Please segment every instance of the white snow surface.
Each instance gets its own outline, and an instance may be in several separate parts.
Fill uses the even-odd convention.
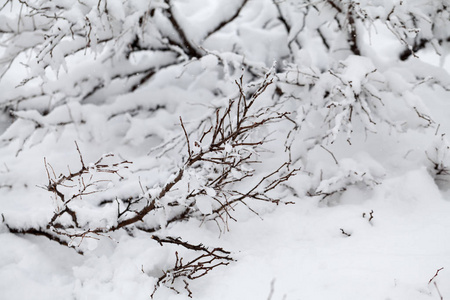
[[[439,191],[423,167],[387,179],[368,194],[360,191],[349,191],[340,206],[322,207],[312,200],[296,200],[294,205],[283,206],[261,215],[262,219],[251,215],[243,216],[239,222],[230,224],[230,231],[220,236],[215,227],[194,221],[178,224],[166,230],[167,235],[180,236],[190,241],[220,246],[233,252],[236,261],[195,282],[191,289],[197,299],[267,299],[273,282],[273,299],[439,299],[437,287],[442,295],[449,295],[450,241],[448,237],[450,203]],[[103,237],[83,257],[69,249],[65,249],[45,238],[14,235],[3,230],[1,234],[0,299],[137,299],[148,299],[155,281],[141,270],[148,272],[164,267],[157,264],[173,255],[150,239],[122,237],[117,242]],[[178,295],[167,289],[162,288],[157,291],[156,299],[189,299],[185,294]],[[439,268],[443,268],[432,283],[427,283]],[[367,221],[372,210],[374,219]],[[351,236],[341,234],[341,228]]]
[[[450,300],[450,180],[437,181],[431,160],[450,166],[450,147],[446,135],[450,134],[449,54],[437,57],[424,48],[423,57],[398,63],[388,54],[403,47],[385,27],[381,36],[365,37],[366,43],[360,47],[366,56],[355,56],[336,51],[335,57],[327,57],[324,48],[307,52],[307,48],[321,43],[319,36],[309,37],[320,26],[325,37],[335,29],[326,22],[328,14],[312,12],[306,18],[313,30],[297,36],[305,50],[286,47],[286,40],[296,41],[296,30],[302,29],[303,19],[292,19],[292,32],[282,31],[283,25],[271,22],[278,16],[270,1],[251,1],[234,23],[207,37],[207,29],[220,23],[221,16],[231,16],[242,1],[234,0],[222,6],[218,1],[181,0],[172,8],[194,45],[201,42],[208,54],[186,62],[174,53],[138,53],[131,57],[132,63],[101,64],[114,55],[110,44],[85,61],[76,55],[65,61],[61,52],[48,64],[59,72],[46,78],[51,101],[39,101],[40,97],[18,105],[13,118],[0,113],[0,300],[91,300],[151,299],[178,300],[190,299],[188,291],[198,300],[331,300]],[[239,95],[235,82],[242,76],[243,63],[257,71],[268,71],[273,64],[284,70],[272,78],[280,82],[292,121],[303,125],[291,141],[293,160],[298,159],[300,171],[285,184],[287,188],[278,195],[285,202],[277,205],[260,202],[237,206],[225,224],[198,218],[168,224],[168,202],[177,201],[184,206],[189,189],[203,190],[192,205],[203,215],[211,214],[215,208],[216,190],[206,186],[204,174],[194,168],[185,171],[186,180],[179,182],[167,201],[157,203],[162,209],[143,220],[148,224],[156,221],[161,228],[155,234],[134,230],[132,236],[121,230],[85,239],[74,239],[71,245],[85,254],[41,236],[13,233],[7,228],[38,228],[46,225],[60,205],[54,195],[43,189],[52,173],[76,171],[81,162],[73,141],[77,142],[92,173],[63,190],[68,195],[97,179],[96,191],[102,191],[102,199],[95,193],[74,204],[80,224],[106,228],[116,225],[117,203],[130,196],[129,191],[136,191],[144,199],[157,197],[164,183],[174,180],[176,171],[183,166],[178,153],[186,153],[184,134],[180,127],[180,115],[187,131],[193,135],[200,122],[211,116],[214,108],[227,105],[229,99]],[[177,245],[161,245],[151,238],[151,234],[181,238],[191,244],[225,248],[235,260],[189,282],[189,290],[177,285],[179,293],[165,286],[153,290],[162,272],[174,266],[176,251],[189,257],[196,255]],[[289,135],[288,125],[275,125],[256,133],[274,141],[260,158],[265,163],[256,166],[253,180],[257,182],[265,171],[283,161],[285,143],[276,141]],[[118,26],[126,18],[124,34],[118,36],[117,48],[126,47],[126,36],[134,28],[125,10],[135,6],[143,10],[151,5],[136,1],[108,1],[111,21]],[[132,84],[134,79],[110,82],[105,73],[132,71],[138,73],[154,66],[159,74],[134,91],[115,95],[114,91]],[[6,88],[25,76],[22,67],[15,61],[0,85],[6,92],[0,95],[0,101],[42,91],[41,87],[30,85],[30,90]],[[111,168],[108,152],[134,163],[127,169],[121,169],[118,177],[96,172],[94,162],[102,155]],[[99,80],[108,88],[83,100],[81,91],[96,85]],[[224,144],[224,153],[237,156],[247,148]],[[192,155],[206,150],[198,140],[191,139]],[[417,69],[431,76],[420,80],[437,84],[415,84]],[[231,171],[236,180],[255,170],[243,168]],[[291,18],[305,7],[293,1],[286,1],[292,10]],[[309,86],[308,96],[296,98],[295,88]],[[298,55],[297,65],[282,61],[290,55],[290,50]],[[335,36],[329,49],[339,49],[344,41]],[[150,150],[161,145],[168,151],[158,157]],[[57,93],[69,89],[75,95],[68,100]],[[166,8],[165,1],[151,1],[153,6]],[[55,107],[47,115],[41,112],[47,105]],[[272,98],[261,96],[261,102],[269,104]],[[75,8],[66,17],[78,18]],[[334,74],[318,70],[334,67]],[[372,1],[383,3],[390,7],[392,1]],[[365,93],[359,100],[351,97]],[[36,67],[32,74],[44,71]],[[114,201],[100,205],[103,199]],[[75,1],[58,1],[67,5]],[[179,64],[165,68],[176,60]],[[427,125],[428,115],[434,120]]]

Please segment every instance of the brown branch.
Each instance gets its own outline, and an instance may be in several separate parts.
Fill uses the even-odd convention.
[[[338,10],[338,13],[342,13],[342,10],[336,3],[335,4],[333,0],[327,0],[327,3],[331,5],[337,12]]]
[[[165,0],[166,4],[169,6],[168,11],[168,16],[167,16],[174,29],[178,35],[181,40],[181,45],[179,45],[189,57],[194,58],[200,58],[204,55],[198,51],[191,43],[186,35],[186,34],[176,18],[173,10],[173,6],[171,2],[171,0]]]
[[[180,116],[180,122],[188,147],[188,157],[184,165],[177,170],[170,181],[165,183],[157,195],[150,197],[146,196],[130,197],[121,210],[121,202],[116,198],[118,204],[117,215],[117,223],[111,227],[97,228],[90,228],[79,223],[76,211],[67,205],[71,202],[95,192],[89,189],[100,182],[93,179],[92,171],[104,173],[118,174],[121,167],[126,168],[130,162],[126,160],[108,163],[103,160],[114,156],[110,154],[104,155],[94,163],[89,165],[85,163],[80,147],[75,143],[81,166],[76,172],[69,169],[67,174],[56,175],[49,163],[44,159],[48,179],[47,190],[55,194],[56,198],[62,203],[62,207],[55,212],[47,226],[50,231],[46,233],[49,237],[65,236],[72,239],[99,236],[133,225],[138,229],[148,232],[154,232],[160,229],[160,225],[150,229],[140,224],[149,213],[159,209],[159,202],[184,178],[185,170],[207,164],[221,169],[210,178],[205,186],[214,189],[216,195],[212,198],[220,204],[220,209],[215,211],[211,219],[220,218],[226,223],[228,219],[234,219],[230,214],[238,202],[242,203],[252,210],[244,200],[249,199],[279,203],[280,199],[269,198],[266,194],[296,174],[296,169],[282,175],[281,170],[286,163],[270,174],[265,176],[248,191],[243,193],[234,190],[227,187],[253,176],[253,168],[243,171],[243,166],[258,163],[254,158],[254,153],[267,139],[250,140],[250,132],[254,131],[268,123],[278,121],[285,117],[287,113],[279,113],[274,109],[262,108],[251,113],[251,109],[256,101],[273,81],[266,76],[263,81],[254,92],[247,95],[244,90],[242,78],[236,82],[239,89],[238,101],[230,100],[227,106],[221,109],[216,109],[216,117],[211,126],[205,126],[205,130],[199,134],[202,139],[209,142],[197,153],[192,152],[190,146],[190,134]],[[177,266],[192,267],[195,274],[189,279],[201,277],[211,269],[205,269],[196,264],[201,260],[203,264],[207,262],[207,258],[211,259],[210,263],[215,260],[232,260],[228,257],[229,253],[220,248],[210,250],[202,245],[195,245],[187,243],[175,238],[152,237],[161,244],[169,243],[178,245],[190,250],[201,251],[205,253],[196,260],[190,262],[186,265],[180,260]],[[193,200],[183,209],[176,200],[167,205],[180,208],[167,222],[168,224],[194,217],[204,216],[200,214]],[[207,193],[203,187],[189,192],[185,199],[190,199],[198,195]],[[78,191],[69,197],[60,189],[75,187],[74,182],[78,182]],[[64,225],[58,222],[63,215],[70,215],[72,225]],[[236,178],[232,170],[236,170],[243,175]],[[147,193],[141,183],[142,194]],[[89,176],[89,181],[85,181],[84,176]],[[230,145],[233,154],[228,153]],[[212,263],[211,268],[218,266]],[[276,174],[276,178],[269,179]]]
[[[42,236],[47,238],[52,241],[54,241],[64,246],[75,249],[77,253],[83,255],[83,252],[72,245],[70,245],[65,241],[47,231],[40,228],[30,228],[26,229],[20,228],[14,228],[10,226],[3,220],[4,221],[6,226],[10,233],[17,234],[23,234],[21,235],[29,234],[37,236]]]
[[[328,149],[323,146],[324,145],[320,145],[321,149],[322,148],[330,154],[334,160],[336,164],[336,165],[340,165],[339,164],[336,158],[333,153],[334,152],[332,152]]]
[[[342,234],[348,237],[352,236],[351,235],[351,234],[344,231],[344,229],[340,228]]]
[[[352,1],[349,5],[349,6],[347,14],[348,26],[348,34],[347,32],[348,38],[348,42],[350,46],[350,49],[354,55],[361,55],[357,40],[358,36],[355,19],[354,20],[353,9],[355,4]]]
[[[428,284],[430,284],[438,275],[440,271],[444,269],[444,267],[443,267],[439,269],[438,269],[433,277],[429,280]]]
[[[108,231],[114,231],[126,226],[133,224],[137,222],[142,221],[145,216],[156,208],[156,199],[160,199],[164,197],[172,188],[173,186],[181,180],[185,169],[179,169],[179,170],[175,178],[170,182],[166,184],[156,198],[154,199],[147,205],[144,208],[137,212],[135,216],[121,221],[115,226],[111,227]]]
[[[434,122],[428,115],[424,114],[419,111],[418,111],[417,107],[414,106],[413,108],[416,113],[418,117],[426,121],[427,123],[428,121],[428,125],[426,126],[431,126]]]
[[[186,130],[182,120],[181,116],[179,117],[181,126],[185,135],[187,147],[188,149],[188,154],[190,160],[192,153],[190,148],[190,144],[189,137]]]
[[[251,199],[263,201],[270,202],[277,204],[280,202],[280,199],[271,198],[265,195],[265,194],[279,185],[283,182],[287,181],[291,177],[295,175],[298,169],[293,170],[284,176],[280,176],[280,177],[269,182],[267,186],[260,191],[256,190],[264,184],[269,178],[280,172],[281,169],[288,166],[288,163],[284,163],[276,170],[263,177],[245,193],[242,193],[238,191],[233,192],[239,196],[227,201],[218,208],[212,212],[219,215],[223,212],[227,212],[228,208],[232,207],[232,205],[238,202],[245,204],[244,201],[246,199]]]
[[[225,256],[219,256],[214,253],[217,252],[223,252],[223,248],[217,248],[200,255],[185,264],[182,257],[180,258],[177,250],[175,253],[176,259],[174,267],[163,272],[164,274],[158,278],[158,280],[151,295],[152,299],[157,290],[161,285],[165,285],[176,292],[179,293],[174,287],[175,281],[180,280],[185,283],[185,288],[188,292],[188,296],[192,298],[192,294],[188,287],[187,280],[194,280],[202,277],[208,274],[212,270],[220,266],[227,266],[233,259],[227,255]]]
[[[202,244],[194,245],[187,242],[183,241],[179,238],[169,237],[162,238],[152,234],[151,238],[156,241],[157,241],[162,247],[164,243],[166,243],[178,245],[190,250],[199,251],[203,251],[213,256],[215,256],[223,259],[232,261],[233,259],[227,255],[231,253],[221,248],[214,248],[212,251],[210,250]],[[214,252],[218,252],[223,254],[219,255]]]
[[[444,300],[444,299],[440,291],[436,282],[433,282],[436,289],[438,293],[440,300]]]
[[[243,0],[241,4],[232,16],[227,19],[226,19],[221,22],[213,29],[207,33],[203,39],[205,40],[213,34],[219,31],[224,27],[235,20],[240,14],[242,10],[249,0]]]
[[[291,25],[288,23],[281,10],[280,3],[275,0],[273,0],[273,2],[277,10],[278,16],[278,18],[285,28],[286,32],[289,34],[291,30]]]

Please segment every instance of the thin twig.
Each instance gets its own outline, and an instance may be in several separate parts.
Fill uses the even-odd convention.
[[[190,144],[189,137],[182,120],[181,116],[179,117],[181,125],[181,126],[185,135],[188,151],[189,158],[191,158],[192,153],[190,148]]]
[[[332,157],[334,160],[337,166],[338,164],[339,166],[339,164],[336,158],[332,152],[328,149],[326,148],[322,145],[320,145],[320,147],[327,151]]]
[[[438,269],[433,277],[429,280],[428,284],[430,284],[438,275],[440,271],[444,269],[444,267],[443,267],[439,269]]]

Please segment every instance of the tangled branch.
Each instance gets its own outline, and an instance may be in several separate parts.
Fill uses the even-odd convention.
[[[210,250],[202,244],[194,245],[184,241],[179,238],[167,237],[163,238],[156,236],[151,237],[162,246],[165,244],[172,244],[180,246],[189,250],[201,252],[203,253],[188,262],[184,262],[182,256],[181,258],[176,250],[175,255],[176,259],[174,267],[164,271],[155,285],[151,298],[153,297],[159,287],[166,286],[178,293],[180,292],[175,287],[177,282],[183,282],[185,290],[188,292],[188,296],[192,299],[192,292],[190,291],[188,282],[202,277],[206,275],[212,270],[220,266],[225,266],[234,260],[230,256],[231,253],[221,248],[215,248]]]

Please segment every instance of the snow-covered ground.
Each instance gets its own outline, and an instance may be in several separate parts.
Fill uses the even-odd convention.
[[[230,223],[230,231],[220,236],[216,226],[202,224],[197,221],[179,223],[165,231],[170,236],[180,236],[193,243],[220,246],[231,251],[236,261],[192,282],[191,287],[195,299],[268,299],[273,286],[272,299],[440,299],[439,292],[445,300],[450,294],[450,217],[450,201],[437,188],[425,168],[411,169],[387,179],[369,193],[354,191],[345,197],[344,203],[327,208],[310,199],[297,199],[295,204],[279,207],[258,217],[253,215],[243,216],[238,223]],[[118,242],[105,238],[100,240],[95,250],[82,256],[70,249],[63,249],[56,243],[40,237],[14,235],[3,229],[1,234],[0,299],[148,299],[153,290],[154,279],[144,274],[165,266],[158,265],[174,255],[173,249],[165,250],[154,241],[144,237],[137,239],[124,236]],[[179,295],[168,289],[162,288],[155,293],[155,299],[188,299],[186,292]],[[442,269],[437,276],[430,282],[437,270]],[[340,229],[351,235],[345,236]]]
[[[0,13],[0,83],[0,300],[122,299],[277,300],[450,300],[450,142],[450,60],[446,30],[448,7],[425,1],[363,1],[349,5],[338,1],[209,1],[191,0],[169,1],[111,0],[107,2],[62,0],[50,7],[64,17],[54,19],[37,13],[31,18],[19,17],[22,7],[8,2]],[[199,244],[209,249],[223,249],[234,259],[194,279],[180,277],[171,285],[169,280],[155,289],[159,278],[182,258],[185,263],[200,256]],[[209,140],[224,109],[223,122],[231,125],[216,136],[236,130],[243,114],[243,96],[257,100],[246,116],[249,129],[215,148],[210,157],[190,163],[192,158],[212,148]],[[427,45],[403,61],[398,58],[408,43],[413,43],[418,33]],[[141,219],[119,228],[118,223],[129,220],[154,201],[156,206]],[[171,243],[157,243],[166,237],[189,243],[196,251]],[[229,173],[220,161],[240,161]],[[229,202],[251,189],[246,198],[228,206]],[[59,181],[56,191],[52,184],[65,176],[74,180]],[[226,185],[214,185],[223,174]],[[23,8],[35,13],[33,6]]]
[[[366,139],[365,152],[351,153],[348,145],[334,145],[333,152],[340,161],[347,156],[360,157],[368,164],[372,161],[383,175],[382,182],[370,189],[351,186],[334,202],[312,197],[288,198],[293,204],[274,206],[265,204],[253,206],[259,213],[259,217],[242,206],[233,214],[239,222],[229,221],[227,231],[210,222],[202,223],[198,220],[176,223],[158,234],[183,238],[191,243],[225,248],[236,261],[212,270],[208,275],[191,282],[189,287],[195,299],[420,299],[445,299],[450,296],[450,194],[444,189],[440,190],[419,158],[427,141],[425,135],[416,134],[406,140],[402,135],[397,139],[387,134]],[[0,299],[149,299],[154,289],[156,276],[173,264],[176,250],[183,254],[184,249],[176,246],[162,247],[145,233],[139,233],[134,238],[125,235],[97,240],[88,239],[83,242],[88,249],[83,256],[44,237],[10,234],[3,224],[0,236]],[[155,292],[154,299],[189,299],[188,294],[181,286],[179,295],[164,286]],[[291,184],[301,190],[306,176],[293,177]],[[31,202],[17,199],[17,204],[1,204],[4,209]],[[323,151],[325,164],[335,164],[327,152]],[[39,211],[38,206],[24,211]]]

